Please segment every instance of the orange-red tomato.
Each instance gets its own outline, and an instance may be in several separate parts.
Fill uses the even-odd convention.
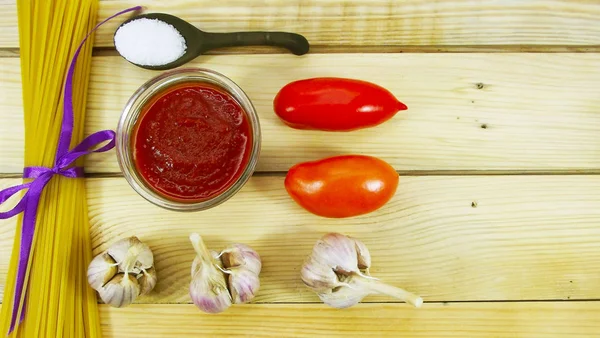
[[[285,187],[288,193],[300,206],[313,213],[320,216],[334,218],[352,217],[368,213],[377,210],[389,201],[395,193],[399,182],[399,176],[392,166],[380,159],[371,156],[355,155],[338,156],[297,164],[290,169],[285,180]]]

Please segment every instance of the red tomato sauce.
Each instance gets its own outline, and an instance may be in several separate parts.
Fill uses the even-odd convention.
[[[194,83],[185,83],[170,89],[159,96],[145,106],[134,132],[133,142],[134,160],[138,172],[149,186],[168,199],[186,202],[198,202],[209,199],[221,193],[231,186],[242,174],[249,160],[252,146],[252,138],[251,127],[245,112],[238,102],[229,94],[209,85]]]

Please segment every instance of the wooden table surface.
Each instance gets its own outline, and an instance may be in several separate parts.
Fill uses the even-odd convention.
[[[371,1],[345,0],[302,1],[198,0],[142,1],[101,1],[101,19],[140,2],[149,10],[175,14],[208,31],[287,30],[304,34],[312,44],[312,53],[301,58],[269,48],[229,49],[198,58],[189,65],[218,70],[238,83],[248,94],[259,111],[264,137],[258,172],[235,198],[214,209],[199,213],[168,212],[146,202],[130,188],[119,172],[114,152],[87,157],[88,202],[95,254],[120,237],[137,235],[154,250],[159,281],[155,291],[124,310],[101,306],[102,328],[106,337],[226,336],[519,337],[600,337],[600,0],[506,0],[502,1],[436,0]],[[369,215],[343,220],[319,218],[301,209],[287,195],[283,187],[284,172],[295,163],[341,153],[358,153],[378,156],[391,163],[401,175],[398,192],[387,206]],[[351,133],[331,133],[293,130],[281,124],[272,111],[272,100],[278,89],[290,81],[315,76],[343,76],[371,81],[388,88],[410,108],[382,126]],[[374,295],[349,310],[327,308],[299,281],[299,267],[316,240],[327,231],[338,231],[362,239],[373,255],[373,275],[423,296],[425,303],[421,310]],[[188,294],[189,269],[194,253],[187,236],[194,231],[204,235],[209,247],[218,248],[234,240],[254,246],[263,257],[262,287],[253,304],[235,306],[221,315],[204,315],[191,304]],[[23,164],[23,127],[15,1],[0,0],[0,189],[18,183]],[[111,49],[111,37],[119,19],[101,28],[97,36],[88,107],[87,133],[116,126],[123,105],[138,86],[158,73],[133,67]],[[0,293],[4,289],[16,219],[0,220]]]

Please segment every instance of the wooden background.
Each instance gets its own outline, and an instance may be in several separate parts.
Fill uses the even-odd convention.
[[[189,65],[214,69],[233,79],[247,92],[258,109],[263,129],[263,147],[257,173],[236,197],[215,209],[186,215],[162,210],[146,202],[129,187],[119,172],[114,152],[87,158],[88,205],[96,254],[120,237],[136,235],[153,247],[160,282],[153,293],[124,310],[100,306],[105,337],[237,336],[542,337],[600,337],[600,87],[600,1],[590,0],[436,0],[371,1],[203,0],[144,1],[102,0],[101,19],[132,5],[146,4],[146,10],[173,13],[208,31],[261,30],[287,30],[304,34],[312,44],[311,53],[301,58],[270,48],[226,49],[199,58]],[[343,220],[324,219],[305,212],[288,197],[282,185],[286,169],[298,162],[343,153],[358,153],[378,156],[390,162],[401,175],[398,193],[387,206],[369,215]],[[316,76],[344,76],[373,81],[389,89],[410,108],[382,126],[351,133],[297,131],[284,126],[272,112],[272,100],[278,89],[292,80]],[[423,296],[426,303],[420,310],[377,295],[348,310],[326,308],[299,280],[298,269],[316,240],[327,231],[342,232],[362,239],[373,253],[373,275]],[[190,265],[194,255],[187,236],[193,231],[201,233],[213,249],[237,240],[255,247],[263,257],[262,287],[253,304],[237,306],[217,316],[202,314],[190,302],[187,292]],[[0,189],[19,183],[23,162],[23,128],[15,1],[0,1]],[[119,20],[101,28],[97,36],[88,109],[87,133],[115,127],[123,105],[138,86],[159,73],[134,68],[113,51],[110,39]],[[16,220],[0,220],[0,293],[4,286]]]

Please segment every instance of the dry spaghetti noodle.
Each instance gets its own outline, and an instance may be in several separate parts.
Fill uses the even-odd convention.
[[[0,330],[4,336],[10,329],[14,306],[20,315],[25,314],[23,322],[16,326],[9,337],[100,337],[100,329],[95,291],[88,287],[85,275],[92,251],[87,214],[85,182],[81,179],[75,179],[56,175],[44,188],[38,207],[31,252],[25,275],[27,294],[15,300],[15,289],[19,265],[19,254],[23,216],[19,216],[0,317]],[[17,0],[19,24],[19,38],[25,129],[25,167],[53,167],[58,147],[63,115],[63,83],[69,64],[80,42],[94,26],[98,10],[98,0]],[[92,44],[88,43],[82,47],[73,77],[73,111],[75,112],[71,148],[82,139],[86,97],[90,73]]]

